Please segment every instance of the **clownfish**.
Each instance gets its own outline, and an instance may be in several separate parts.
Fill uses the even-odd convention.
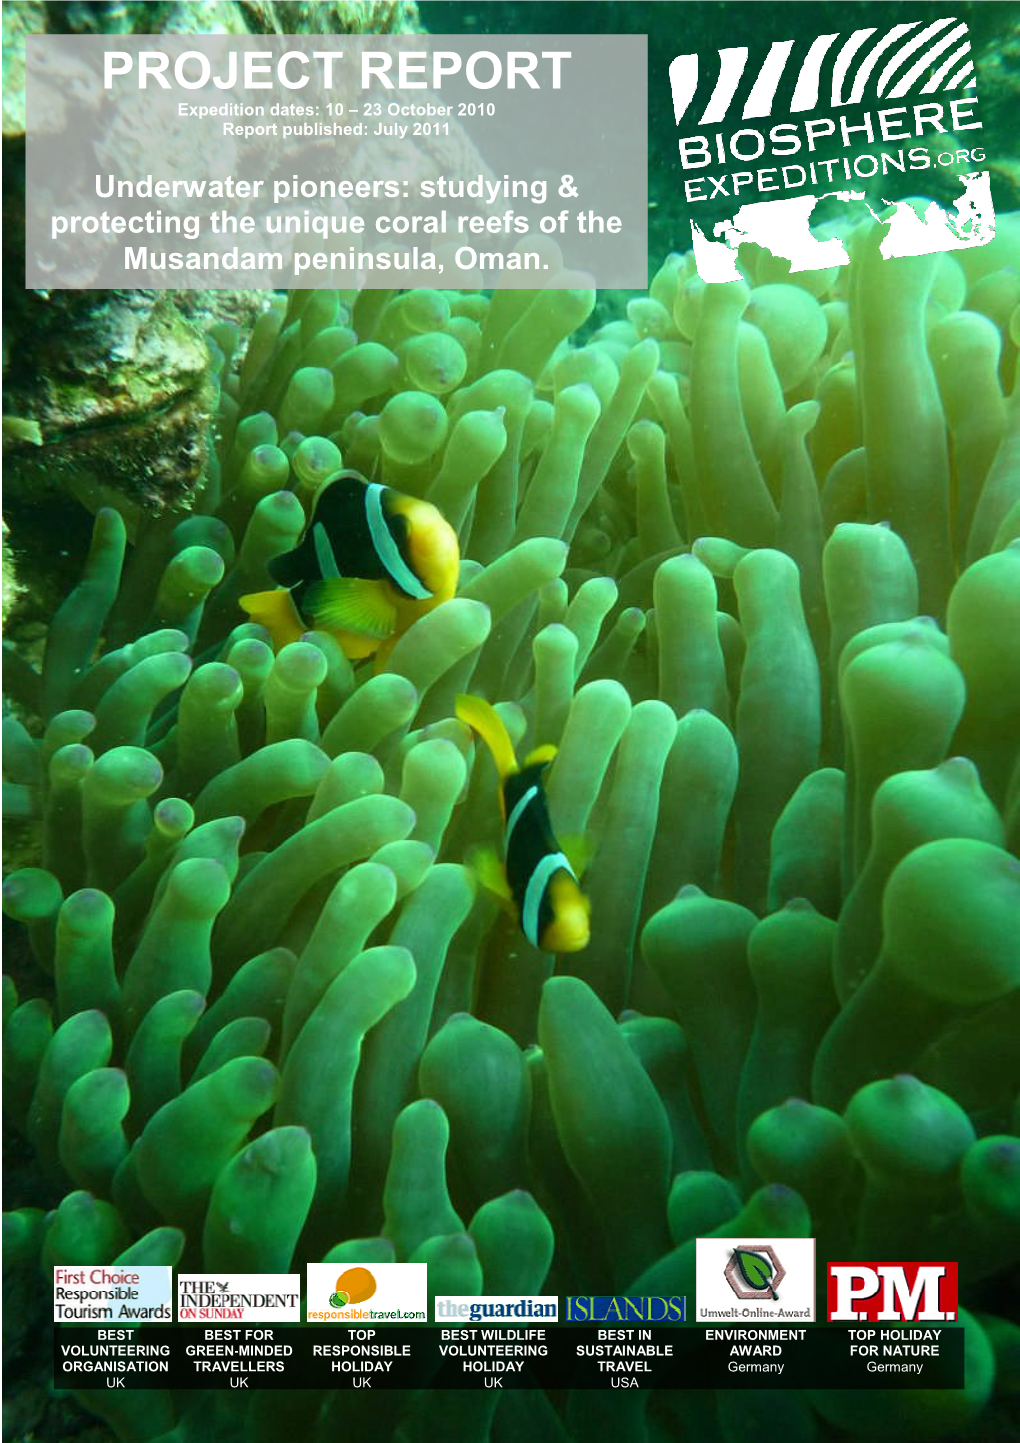
[[[308,524],[297,547],[271,560],[267,568],[278,589],[241,596],[240,605],[254,620],[266,626],[277,649],[312,629],[327,630],[336,636],[349,659],[363,658],[389,648],[417,618],[454,595],[459,569],[459,548],[455,531],[432,504],[363,478],[356,471],[344,471],[327,481],[318,492]]]
[[[456,701],[456,716],[480,735],[492,754],[500,777],[499,797],[504,826],[504,862],[501,876],[482,875],[482,880],[509,904],[523,933],[532,944],[547,952],[575,952],[587,947],[590,937],[590,900],[582,890],[573,867],[554,836],[549,817],[542,776],[557,749],[547,745],[530,752],[519,765],[507,729],[491,705],[475,696],[459,695]]]

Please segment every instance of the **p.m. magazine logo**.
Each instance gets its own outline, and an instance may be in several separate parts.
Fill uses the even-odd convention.
[[[827,1269],[827,1317],[830,1322],[880,1324],[954,1322],[958,1319],[958,1265],[956,1261],[933,1262],[856,1262],[829,1262]]]
[[[850,262],[838,234],[819,242],[811,234],[819,202],[828,199],[829,218],[846,206],[865,207],[890,223],[881,251],[884,256],[920,255],[985,245],[996,233],[985,151],[967,25],[951,16],[926,24],[917,20],[881,30],[872,27],[800,40],[775,40],[765,47],[729,46],[712,55],[680,54],[672,60],[669,71],[685,197],[691,208],[692,239],[698,272],[707,282],[737,279],[736,251],[743,241],[755,241],[801,270]],[[934,189],[941,195],[919,207],[907,198]],[[694,208],[705,202],[706,216],[725,217],[701,221]]]
[[[318,1322],[358,1324],[427,1322],[427,1264],[385,1264],[352,1262],[338,1269],[335,1263],[306,1264],[307,1299],[306,1304],[306,1322]]]

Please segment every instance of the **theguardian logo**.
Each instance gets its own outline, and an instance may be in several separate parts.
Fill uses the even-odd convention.
[[[436,1323],[481,1323],[504,1322],[510,1324],[526,1322],[556,1323],[558,1316],[558,1299],[554,1296],[521,1295],[479,1296],[457,1296],[448,1295],[435,1297],[434,1314]]]
[[[857,1323],[908,1323],[956,1322],[958,1315],[958,1266],[956,1262],[883,1262],[829,1263],[827,1275],[827,1317],[830,1322]]]
[[[809,229],[818,200],[865,204],[874,213],[892,205],[883,256],[923,255],[984,245],[995,236],[995,220],[985,153],[967,25],[950,16],[927,24],[920,22],[772,42],[768,47],[729,46],[707,57],[684,53],[672,59],[669,73],[687,203],[717,202],[731,206],[724,220],[690,223],[697,270],[705,281],[737,280],[736,252],[741,242],[752,241],[789,260],[793,271],[850,263],[839,237],[816,240]],[[920,214],[907,198],[925,191],[925,172],[947,173],[960,192],[950,208],[930,201]]]
[[[565,1322],[580,1322],[648,1323],[653,1322],[681,1323],[685,1321],[686,1299],[682,1296],[588,1296],[568,1296],[565,1300]]]

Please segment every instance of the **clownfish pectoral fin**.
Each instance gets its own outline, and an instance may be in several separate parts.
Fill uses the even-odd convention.
[[[501,781],[519,770],[512,741],[504,723],[489,703],[474,695],[460,694],[456,699],[456,717],[479,734],[488,747],[494,759]]]
[[[275,649],[279,650],[290,642],[299,640],[307,629],[288,590],[282,588],[263,592],[247,594],[239,598],[239,606],[248,613],[252,620],[266,627],[269,632]]]
[[[525,758],[523,763],[525,767],[536,765],[547,765],[552,762],[557,754],[557,747],[551,744],[544,744],[530,751]]]
[[[333,576],[307,586],[303,599],[304,608],[312,619],[316,628],[348,633],[378,642],[390,636],[396,627],[396,611],[383,582]]]
[[[478,884],[491,895],[512,915],[517,915],[505,869],[494,848],[482,846],[471,848],[466,857],[466,865]]]

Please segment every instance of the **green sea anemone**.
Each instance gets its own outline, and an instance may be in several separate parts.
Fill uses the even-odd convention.
[[[979,286],[1016,259],[1017,219],[1003,216],[994,248],[887,262],[870,219],[853,237],[850,269],[800,277],[748,250],[742,282],[704,287],[688,257],[670,256],[642,300],[582,341],[593,291],[297,291],[270,303],[248,339],[221,325],[212,348],[221,395],[214,461],[193,514],[151,516],[130,540],[116,511],[99,512],[83,579],[52,620],[40,676],[12,669],[15,710],[5,722],[11,808],[39,820],[39,857],[6,880],[4,910],[25,926],[35,962],[4,994],[6,1107],[35,1161],[7,1224],[17,1266],[136,1260],[258,1271],[318,1261],[428,1261],[430,1292],[687,1293],[693,1313],[695,1236],[745,1231],[819,1238],[819,1259],[959,1258],[969,1365],[966,1391],[904,1396],[894,1436],[939,1439],[994,1407],[997,1358],[1007,1387],[1016,1332],[1003,1319],[1002,1277],[1017,1260],[1016,1020],[1020,989],[1020,544],[1015,335],[965,307]],[[266,564],[298,543],[316,493],[341,463],[440,508],[459,534],[458,592],[394,638],[384,662],[351,660],[328,630],[276,651],[237,598],[272,585]],[[478,881],[474,852],[500,838],[495,768],[453,712],[464,691],[495,703],[518,750],[554,745],[546,792],[557,836],[586,838],[591,944],[559,959],[539,953]],[[227,1432],[269,1441],[300,1425],[313,1440],[378,1426],[363,1395],[210,1396],[79,1394],[125,1443],[181,1443]],[[588,1398],[509,1393],[501,1402],[394,1394],[387,1415],[395,1436],[589,1438],[600,1428]],[[828,1425],[870,1439],[890,1395],[858,1394],[847,1412],[823,1394],[785,1396],[755,1435],[819,1438]],[[631,1438],[676,1436],[675,1398],[615,1399]],[[725,1393],[693,1396],[699,1439],[733,1442],[746,1428]]]

